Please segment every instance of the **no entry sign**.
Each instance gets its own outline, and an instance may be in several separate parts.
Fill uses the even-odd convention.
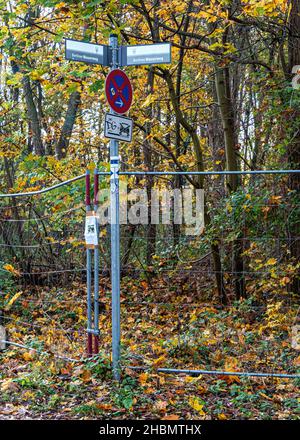
[[[131,105],[132,101],[132,87],[130,81],[125,72],[119,69],[113,69],[108,75],[106,79],[105,87],[106,97],[111,109],[117,113],[122,114],[126,113],[129,109]]]

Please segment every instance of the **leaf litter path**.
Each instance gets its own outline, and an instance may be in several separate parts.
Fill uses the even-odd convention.
[[[111,329],[109,287],[108,280],[102,279],[102,285],[100,309],[101,352],[96,362],[89,361],[78,363],[66,362],[51,355],[41,354],[33,350],[10,347],[1,354],[0,381],[1,392],[0,405],[0,419],[28,419],[143,418],[188,419],[297,418],[299,413],[298,389],[299,381],[279,379],[242,379],[235,376],[200,377],[171,376],[149,372],[136,372],[125,366],[133,365],[197,369],[215,369],[296,373],[299,368],[299,351],[292,348],[290,330],[295,318],[295,309],[290,304],[288,310],[284,301],[271,301],[265,306],[248,300],[224,309],[207,298],[205,302],[200,302],[198,293],[168,291],[163,280],[158,278],[147,281],[125,281],[122,290],[122,353],[124,368],[121,384],[117,385],[111,380],[110,359]],[[5,313],[6,325],[10,339],[36,349],[80,359],[84,355],[86,336],[84,331],[85,321],[85,287],[75,282],[69,289],[52,289],[38,288],[24,291]],[[4,298],[7,304],[11,295]]]

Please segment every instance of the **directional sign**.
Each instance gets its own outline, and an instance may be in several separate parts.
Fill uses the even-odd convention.
[[[111,109],[117,113],[122,114],[126,113],[129,109],[131,105],[132,99],[132,87],[129,79],[126,74],[122,70],[118,69],[113,69],[108,75],[106,79],[105,87],[106,97]]]
[[[132,138],[133,124],[133,120],[129,118],[124,117],[111,114],[106,114],[105,119],[105,128],[104,133],[105,137],[122,141],[131,142]]]
[[[121,46],[121,66],[137,65],[164,64],[171,63],[171,43],[158,43],[158,44],[127,46]]]
[[[74,61],[79,61],[92,64],[98,64],[106,66],[110,65],[111,59],[111,53],[108,46],[95,44],[79,41],[69,39],[65,39],[65,47],[66,59]]]

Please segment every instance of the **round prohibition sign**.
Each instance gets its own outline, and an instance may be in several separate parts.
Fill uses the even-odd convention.
[[[105,86],[105,91],[107,100],[112,110],[117,113],[122,114],[126,113],[129,109],[131,105],[132,101],[132,87],[130,81],[125,72],[119,69],[111,70],[106,79]]]

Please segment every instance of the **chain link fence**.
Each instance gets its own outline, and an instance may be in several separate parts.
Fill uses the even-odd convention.
[[[299,194],[287,189],[291,171],[240,172],[240,185],[238,191],[230,192],[226,172],[120,172],[121,211],[127,213],[121,227],[121,366],[129,368],[193,374],[239,375],[287,377],[298,377],[296,360],[299,355],[298,317],[299,313]],[[42,194],[37,192],[0,198],[0,266],[2,325],[8,328],[9,342],[17,347],[27,347],[72,361],[84,360],[86,300],[86,262],[83,255],[84,189],[83,175]],[[98,302],[99,324],[99,350],[109,355],[111,343],[111,286],[109,205],[108,201],[109,173],[100,171],[97,216],[102,219],[99,225],[99,298],[92,306],[93,313]],[[197,190],[203,193],[197,209]],[[57,314],[61,309],[63,318],[57,322]],[[46,340],[50,328],[54,335]]]

